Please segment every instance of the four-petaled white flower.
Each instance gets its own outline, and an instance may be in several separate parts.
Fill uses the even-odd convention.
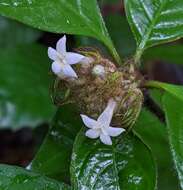
[[[52,66],[52,70],[58,77],[63,78],[76,78],[78,77],[76,73],[71,66],[73,64],[79,63],[85,56],[81,55],[77,53],[69,52],[66,51],[66,36],[64,36],[57,42],[56,46],[56,50],[51,47],[48,48],[48,55],[51,60],[53,60]]]
[[[113,99],[109,100],[109,101],[107,106],[103,112],[98,118],[97,120],[92,119],[85,115],[81,115],[81,117],[85,125],[89,128],[90,128],[86,133],[85,135],[90,138],[94,139],[100,137],[100,139],[104,144],[108,145],[112,145],[112,142],[111,137],[115,137],[119,135],[126,130],[122,128],[111,127],[110,125],[115,107],[116,107],[116,103]]]

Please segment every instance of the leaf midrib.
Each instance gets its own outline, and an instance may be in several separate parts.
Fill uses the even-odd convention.
[[[160,15],[162,10],[166,4],[168,2],[164,1],[163,2],[159,8],[158,9],[153,20],[152,21],[150,25],[146,31],[146,32],[143,39],[140,43],[137,49],[136,55],[139,54],[141,55],[143,53],[143,49],[144,50],[146,45],[153,30],[156,22]]]
[[[116,160],[114,147],[112,145],[112,152],[113,162],[114,164],[113,165],[115,173],[116,178],[115,182],[116,180],[117,190],[120,190],[119,179],[117,165]]]

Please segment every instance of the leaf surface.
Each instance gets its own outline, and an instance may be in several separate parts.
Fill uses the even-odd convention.
[[[133,129],[140,135],[143,140],[150,148],[151,149],[157,163],[158,173],[158,177],[157,181],[158,187],[159,190],[166,190],[179,189],[178,182],[175,169],[174,170],[173,160],[171,157],[171,153],[169,147],[167,146],[169,142],[168,141],[168,135],[166,127],[155,115],[145,108],[143,108],[139,117]]]
[[[89,36],[97,39],[101,41],[109,48],[115,59],[119,62],[119,57],[114,47],[106,28],[104,23],[96,0],[88,0],[90,1],[82,0],[54,0],[50,1],[46,0],[31,0],[27,1],[23,0],[13,0],[15,1],[7,0],[1,0],[0,5],[0,14],[15,19],[24,23],[42,30],[58,33],[62,33],[82,35]]]
[[[27,126],[34,127],[43,123],[49,122],[53,115],[55,109],[53,107],[49,93],[49,89],[50,81],[49,70],[50,64],[47,55],[47,49],[39,45],[27,45],[16,46],[15,48],[3,49],[0,52],[1,61],[0,62],[0,125],[2,128],[9,127],[13,126],[13,129],[17,129],[21,127],[25,127]]]
[[[28,44],[34,42],[40,37],[41,33],[39,30],[36,30],[22,24],[4,17],[0,16],[0,48],[4,49],[5,48],[13,47],[20,44]]]
[[[183,101],[175,97],[169,93],[165,93],[164,97],[163,98],[163,102],[166,118],[166,119],[168,130],[170,145],[171,150],[175,165],[179,177],[179,181],[182,189],[183,189],[183,147],[183,113]]]
[[[82,126],[81,121],[79,114],[75,108],[74,105],[64,105],[59,108],[54,118],[50,129],[40,149],[36,155],[34,159],[30,165],[30,169],[34,171],[62,181],[69,182],[69,178],[70,174],[69,170],[72,151],[74,140],[77,134],[81,127]]]
[[[149,49],[145,52],[143,57],[145,61],[162,61],[166,63],[181,65],[183,64],[182,55],[183,49],[183,45],[181,44],[174,44],[176,45],[170,44],[169,45],[165,44],[167,45],[162,45],[157,47],[151,48]]]
[[[159,44],[175,40],[181,38],[183,35],[183,1],[181,0],[138,0],[125,0],[125,6],[127,17],[137,42],[137,50],[136,59],[138,60],[141,56],[144,50],[149,47]]]
[[[0,186],[1,190],[18,190],[22,189],[29,190],[37,190],[35,189],[44,190],[69,190],[70,188],[62,183],[51,179],[40,175],[40,174],[33,173],[25,170],[25,169],[18,167],[14,166],[2,165],[1,163],[0,168],[0,177],[1,181]]]
[[[183,113],[183,88],[182,86],[174,85],[163,83],[153,81],[149,83],[151,87],[159,88],[164,91],[164,95],[162,97],[162,105],[165,112],[167,126],[169,141],[171,151],[175,166],[176,169],[178,174],[179,180],[181,187],[182,190],[183,188],[183,142]]]
[[[115,139],[112,146],[108,146],[101,143],[97,140],[92,140],[84,136],[84,130],[82,129],[78,135],[75,142],[73,152],[71,166],[71,170],[72,182],[74,190],[78,189],[93,190],[99,190],[97,189],[106,190],[118,190],[123,189],[134,190],[144,190],[142,189],[150,190],[154,190],[156,183],[156,168],[150,151],[142,141],[138,137],[133,134],[125,134]]]

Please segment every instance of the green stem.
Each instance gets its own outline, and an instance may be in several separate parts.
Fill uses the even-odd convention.
[[[119,66],[122,65],[122,62],[120,57],[118,53],[114,47],[111,52],[114,58]]]
[[[163,83],[156,81],[148,81],[145,83],[145,87],[156,88],[162,89],[163,88],[162,85]]]
[[[109,38],[103,40],[103,41],[108,48],[116,62],[117,62],[118,66],[122,65],[122,62],[121,58],[118,53],[114,46],[114,45],[111,39],[110,40],[110,36]]]
[[[137,50],[135,56],[134,57],[134,61],[136,65],[139,65],[140,64],[140,60],[143,52],[142,50]]]

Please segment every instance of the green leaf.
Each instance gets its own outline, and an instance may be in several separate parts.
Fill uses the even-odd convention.
[[[171,155],[169,147],[167,146],[168,142],[168,136],[167,132],[166,127],[156,116],[146,109],[142,109],[141,113],[133,129],[138,133],[146,144],[151,148],[153,155],[155,158],[157,162],[158,170],[158,181],[157,179],[158,185],[158,189],[161,190],[166,190],[179,189],[178,185],[178,181],[173,164],[173,160],[171,159]]]
[[[13,1],[9,0],[1,0],[0,5],[0,14],[15,19],[24,23],[43,30],[52,32],[61,33],[75,34],[88,36],[96,38],[104,43],[110,50],[116,60],[116,61],[120,62],[120,59],[114,47],[106,28],[99,10],[99,8],[96,0],[92,0],[88,1],[84,0],[56,0],[52,1],[42,0],[30,0],[32,1],[16,0]]]
[[[50,78],[49,73],[49,61],[47,57],[47,49],[39,45],[27,45],[29,44],[7,49],[1,49],[0,54],[1,59],[0,66],[0,126],[4,128],[12,126],[14,130],[21,127],[29,126],[34,127],[44,122],[49,122],[53,115],[54,111],[49,93]]]
[[[175,165],[177,172],[178,172],[179,180],[182,190],[183,188],[183,144],[182,145],[183,139],[183,101],[180,99],[176,98],[171,94],[166,92],[163,98],[163,102],[166,118],[166,119],[168,130],[170,145],[171,150]]]
[[[183,50],[183,46],[182,44],[178,44],[174,45],[170,44],[171,45],[164,45],[157,47],[151,48],[149,49],[145,52],[143,57],[145,61],[156,61],[158,60],[163,61],[167,63],[174,64],[182,65],[183,64],[182,55]]]
[[[1,163],[0,168],[0,181],[1,181],[0,185],[0,189],[3,190],[37,190],[35,189],[44,190],[69,190],[70,188],[62,183],[48,178],[40,175],[40,174],[33,173],[19,167],[14,166],[2,165]]]
[[[112,189],[144,190],[154,190],[156,183],[156,168],[150,151],[140,139],[136,136],[132,134],[125,134],[115,139],[112,146],[108,146],[101,143],[97,140],[98,141],[87,138],[84,134],[83,128],[78,135],[75,142],[73,152],[71,166],[72,183],[75,190],[83,189],[88,190],[109,189],[114,190]]]
[[[19,23],[3,17],[0,17],[0,48],[6,48],[13,47],[20,44],[26,44],[31,43],[35,41],[40,37],[41,33],[40,31],[36,30]]]
[[[165,1],[159,0],[125,0],[125,6],[128,19],[137,42],[137,46],[136,60],[138,61],[142,54],[145,49],[158,44],[167,42],[175,40],[183,36],[183,0],[163,0]]]
[[[183,190],[183,144],[182,146],[183,138],[183,110],[183,88],[182,86],[174,85],[152,81],[153,82],[149,82],[149,86],[153,87],[160,88],[165,91],[163,96],[162,98],[162,102],[165,113],[169,139],[170,147],[175,165],[178,175],[181,187]]]
[[[165,91],[173,95],[175,99],[176,98],[177,98],[181,100],[182,102],[183,100],[183,86],[178,85],[174,85],[161,82],[155,81],[150,81],[146,83],[147,88],[148,87],[152,87],[160,89]]]
[[[74,106],[75,105],[65,105],[58,109],[58,110],[53,120],[52,125],[43,144],[30,165],[32,171],[39,172],[39,173],[44,174],[50,177],[67,182],[71,179],[69,179],[70,174],[69,170],[72,150],[75,137],[82,125],[81,124],[80,116]]]
[[[157,106],[159,106],[160,109],[163,110],[162,101],[163,91],[162,91],[158,89],[150,89],[149,92],[150,92],[150,96],[153,100]]]

